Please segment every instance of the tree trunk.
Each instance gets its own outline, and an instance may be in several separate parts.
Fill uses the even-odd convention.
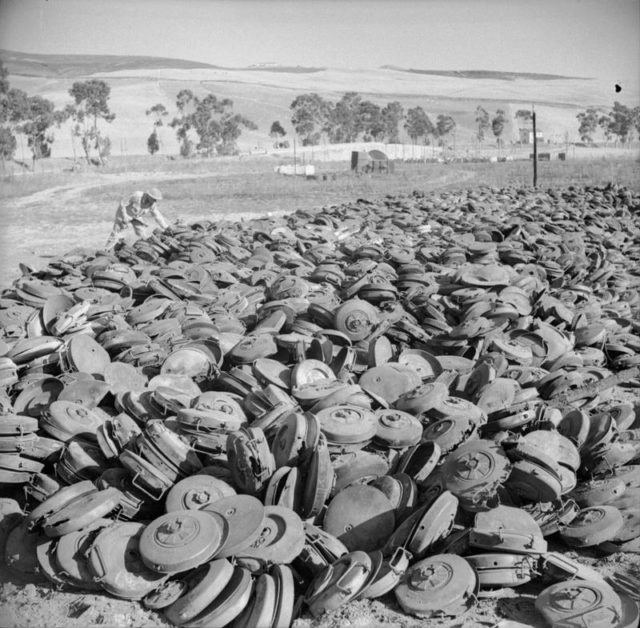
[[[85,131],[85,133],[82,137],[82,141],[81,142],[83,150],[84,151],[87,164],[89,165],[91,164],[90,153],[90,148],[88,136]]]
[[[94,114],[93,126],[92,131],[92,135],[95,141],[95,147],[98,159],[98,161],[101,166],[104,165],[100,143],[100,138],[97,126],[97,114]]]
[[[101,166],[105,166],[105,162],[103,154],[104,148],[104,144],[102,143],[100,135],[96,135],[96,148],[98,155],[98,159]]]
[[[75,141],[75,135],[71,129],[71,138],[73,157],[73,170],[74,172],[77,166],[77,157]]]

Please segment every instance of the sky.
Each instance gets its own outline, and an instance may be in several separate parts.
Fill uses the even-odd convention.
[[[640,76],[640,0],[0,0],[0,47],[30,53],[147,55],[188,59],[233,67],[265,63],[343,68],[375,68],[386,65],[420,69],[477,69],[547,73],[637,81]]]

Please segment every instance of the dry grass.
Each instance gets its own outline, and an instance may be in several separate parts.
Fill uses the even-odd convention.
[[[318,172],[338,172],[339,179],[328,183],[294,180],[284,177],[274,177],[273,168],[280,163],[292,161],[273,157],[223,158],[183,160],[157,156],[142,155],[133,157],[114,157],[107,166],[100,168],[79,163],[79,170],[71,171],[72,161],[65,159],[40,160],[34,173],[13,168],[8,174],[0,174],[0,200],[18,199],[40,191],[60,186],[84,186],[94,183],[111,196],[115,190],[116,197],[126,193],[120,186],[118,174],[135,184],[144,184],[151,177],[157,177],[165,188],[175,188],[179,196],[195,197],[211,193],[224,196],[249,195],[265,196],[286,194],[303,195],[320,191],[330,195],[338,191],[395,193],[406,190],[406,186],[427,187],[434,181],[439,186],[443,177],[457,179],[456,173],[462,172],[464,177],[496,186],[531,184],[531,162],[519,161],[500,163],[462,163],[450,164],[398,163],[394,176],[351,177],[346,163],[318,163]],[[599,184],[612,181],[636,188],[640,183],[640,168],[638,159],[604,159],[539,162],[539,186],[563,186],[588,183]],[[200,183],[183,181],[186,176],[200,177]],[[171,174],[179,175],[175,180],[171,181]],[[96,195],[93,191],[90,195],[95,201]],[[207,180],[205,175],[211,175],[211,181]]]
[[[129,157],[114,157],[104,167],[88,166],[84,160],[77,160],[75,170],[73,160],[62,158],[41,160],[37,162],[35,172],[13,164],[5,164],[4,170],[0,167],[0,200],[18,198],[43,190],[63,185],[81,185],[88,182],[102,182],[110,176],[121,174],[133,177],[137,174],[142,178],[154,173],[161,174],[165,173],[194,174],[210,173],[249,172],[255,169],[255,159],[222,158],[185,160],[178,158],[171,158],[160,155],[140,155]]]
[[[21,261],[36,267],[45,265],[47,257],[58,255],[78,245],[94,248],[102,247],[110,230],[117,201],[136,189],[157,185],[163,191],[162,211],[169,220],[236,219],[272,212],[285,213],[301,208],[331,205],[366,198],[372,199],[419,190],[450,189],[488,185],[496,187],[531,185],[531,164],[527,162],[449,164],[397,163],[395,173],[357,176],[350,173],[345,162],[318,165],[319,177],[316,181],[275,175],[272,168],[279,163],[273,158],[222,159],[186,161],[143,157],[124,160],[116,159],[104,169],[72,173],[63,171],[58,163],[58,171],[8,177],[0,187],[3,210],[0,216],[0,232],[3,246],[0,255],[0,286],[7,286],[18,275],[17,264]],[[639,163],[630,160],[543,162],[539,164],[539,186],[543,188],[616,182],[640,190]],[[336,173],[335,179],[322,180],[322,172]]]
[[[346,164],[321,164],[318,179],[310,180],[274,175],[271,162],[253,160],[235,171],[228,167],[222,171],[217,170],[203,177],[203,172],[193,172],[194,179],[172,178],[170,173],[158,183],[165,197],[163,205],[169,217],[190,220],[204,217],[229,216],[270,212],[289,212],[301,208],[348,202],[360,197],[377,198],[390,194],[400,194],[413,191],[485,185],[499,187],[514,186],[528,186],[532,184],[532,164],[527,162],[460,164],[397,164],[395,173],[357,176],[350,173]],[[538,167],[538,185],[543,188],[616,182],[640,190],[638,163],[630,161],[603,162],[541,162]],[[78,201],[94,210],[106,204],[110,211],[114,200],[128,190],[119,182],[115,182],[87,190]],[[136,179],[132,176],[131,189],[141,187],[148,181],[143,177]],[[335,179],[322,180],[322,172],[336,173]]]

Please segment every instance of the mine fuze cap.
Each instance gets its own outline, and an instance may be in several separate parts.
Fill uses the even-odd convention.
[[[148,196],[157,201],[162,199],[163,198],[162,194],[159,189],[154,187],[146,191],[147,197]]]

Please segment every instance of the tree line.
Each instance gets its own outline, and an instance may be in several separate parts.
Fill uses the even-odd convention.
[[[61,111],[56,111],[52,102],[40,96],[30,96],[22,90],[10,87],[7,69],[0,62],[0,159],[3,163],[7,160],[12,159],[17,149],[17,133],[25,136],[35,165],[35,159],[50,156],[54,137],[50,130],[54,124],[60,124],[64,115]]]
[[[475,120],[477,127],[476,137],[479,143],[483,143],[490,128],[495,137],[497,145],[500,146],[503,144],[502,134],[508,121],[506,114],[503,109],[498,109],[492,117],[482,106],[478,105],[475,112]],[[524,116],[525,111],[519,111],[516,115],[516,117]]]
[[[73,149],[78,141],[88,163],[103,164],[110,154],[111,142],[103,127],[116,118],[109,105],[111,87],[106,82],[98,79],[74,82],[68,92],[72,102],[57,110],[53,102],[39,95],[31,96],[22,90],[10,87],[7,70],[0,61],[0,161],[13,159],[17,148],[17,135],[24,136],[35,168],[37,159],[49,157],[54,139],[53,129],[70,120]],[[290,103],[291,126],[303,145],[317,145],[321,143],[349,143],[357,141],[400,142],[400,128],[404,130],[414,144],[437,145],[444,146],[452,135],[455,139],[456,122],[451,115],[439,114],[433,121],[421,106],[405,109],[397,100],[380,105],[364,98],[356,92],[350,91],[334,102],[315,93],[300,94]],[[183,89],[176,96],[175,113],[167,125],[174,130],[182,157],[236,154],[238,150],[237,141],[244,130],[257,130],[257,124],[233,110],[233,101],[227,98],[221,99],[210,93],[203,97],[196,96],[191,90]],[[640,107],[630,108],[616,101],[610,111],[590,107],[577,115],[579,136],[583,142],[591,143],[599,127],[607,140],[614,138],[624,144],[631,141],[634,130],[640,137]],[[480,105],[475,109],[476,138],[481,145],[491,132],[498,147],[503,144],[503,134],[509,120],[504,110],[498,109],[493,115]],[[169,118],[169,112],[163,103],[159,103],[146,110],[146,115],[152,119],[152,131],[147,140],[148,152],[155,155],[161,148],[160,130]],[[272,123],[269,134],[274,140],[276,147],[287,147],[286,132],[279,120]],[[515,119],[522,125],[531,120],[531,111],[524,109],[515,112]]]
[[[111,88],[105,81],[97,79],[74,82],[68,92],[73,101],[60,109],[56,109],[53,102],[38,95],[30,96],[23,89],[11,88],[6,67],[0,61],[0,159],[3,163],[14,158],[18,146],[17,136],[25,136],[35,169],[36,160],[50,156],[55,137],[52,130],[70,120],[73,149],[79,143],[87,163],[104,164],[111,152],[111,140],[104,130],[104,124],[110,124],[116,117],[109,105]],[[177,113],[168,125],[175,129],[180,146],[180,154],[186,157],[194,155],[231,154],[237,152],[237,141],[244,129],[258,129],[254,122],[233,111],[233,100],[219,99],[211,93],[201,99],[188,90],[182,90],[177,94],[176,103]],[[145,113],[153,118],[153,130],[147,141],[147,148],[152,155],[161,148],[158,133],[168,112],[164,104],[156,104]]]
[[[227,98],[219,100],[213,93],[201,98],[197,96],[189,89],[179,91],[176,97],[176,105],[177,113],[168,125],[175,130],[180,149],[181,156],[188,157],[198,154],[206,156],[217,155],[237,154],[237,141],[243,129],[256,130],[258,126],[246,117],[233,111],[233,101]],[[153,130],[147,141],[148,153],[154,154],[160,150],[159,130],[164,124],[164,118],[170,114],[162,103],[158,103],[145,112],[153,118]]]
[[[631,108],[615,100],[611,109],[607,111],[597,108],[590,108],[576,115],[579,124],[578,131],[581,141],[591,144],[595,143],[593,137],[599,127],[602,131],[605,138],[609,142],[613,137],[622,144],[629,143],[633,138],[633,131],[640,139],[640,106]],[[504,111],[499,109],[491,120],[488,113],[479,105],[476,110],[477,137],[480,142],[484,141],[485,134],[490,127],[499,146],[502,142],[501,136],[507,121],[507,118]],[[522,126],[532,119],[532,111],[525,109],[521,109],[515,112],[515,118]]]
[[[53,102],[39,95],[30,96],[23,90],[10,87],[7,69],[0,62],[0,161],[13,159],[17,148],[17,135],[25,135],[31,155],[34,170],[37,159],[50,157],[55,137],[52,130],[68,120],[72,121],[71,130],[73,145],[78,139],[88,162],[104,163],[110,152],[111,143],[108,137],[101,132],[100,121],[111,122],[116,118],[109,108],[110,87],[103,81],[97,80],[74,82],[68,92],[74,101],[61,109],[56,109]]]
[[[612,138],[624,145],[632,140],[634,130],[640,139],[640,106],[631,108],[616,101],[608,112],[598,108],[589,108],[576,115],[579,125],[578,132],[582,141],[588,144],[594,144],[593,137],[597,130],[601,129],[606,140],[610,142]]]
[[[290,105],[292,127],[304,145],[316,145],[324,141],[328,143],[347,143],[359,140],[399,143],[400,123],[413,143],[436,144],[442,146],[451,135],[455,133],[457,124],[451,115],[439,114],[434,122],[420,105],[406,110],[397,100],[381,106],[364,99],[357,92],[347,92],[335,103],[315,93],[304,94],[296,97]],[[476,139],[482,144],[491,130],[498,146],[503,144],[502,136],[509,119],[504,110],[498,109],[493,115],[480,105],[475,110],[475,121],[477,126]],[[270,135],[279,143],[286,134],[280,122],[276,121],[272,124]],[[531,119],[531,112],[527,110],[518,110],[515,115],[516,120],[525,121]]]
[[[356,92],[351,91],[345,93],[339,100],[334,102],[315,93],[302,94],[296,97],[290,105],[292,127],[304,146],[317,145],[324,141],[328,143],[350,143],[360,140],[400,143],[400,126],[404,121],[403,128],[414,143],[421,141],[428,145],[435,141],[443,145],[446,138],[455,131],[456,122],[450,115],[439,114],[434,124],[422,107],[418,106],[405,110],[399,101],[393,101],[381,106],[363,98]],[[272,123],[270,135],[277,140],[285,136],[285,132],[279,121]]]

